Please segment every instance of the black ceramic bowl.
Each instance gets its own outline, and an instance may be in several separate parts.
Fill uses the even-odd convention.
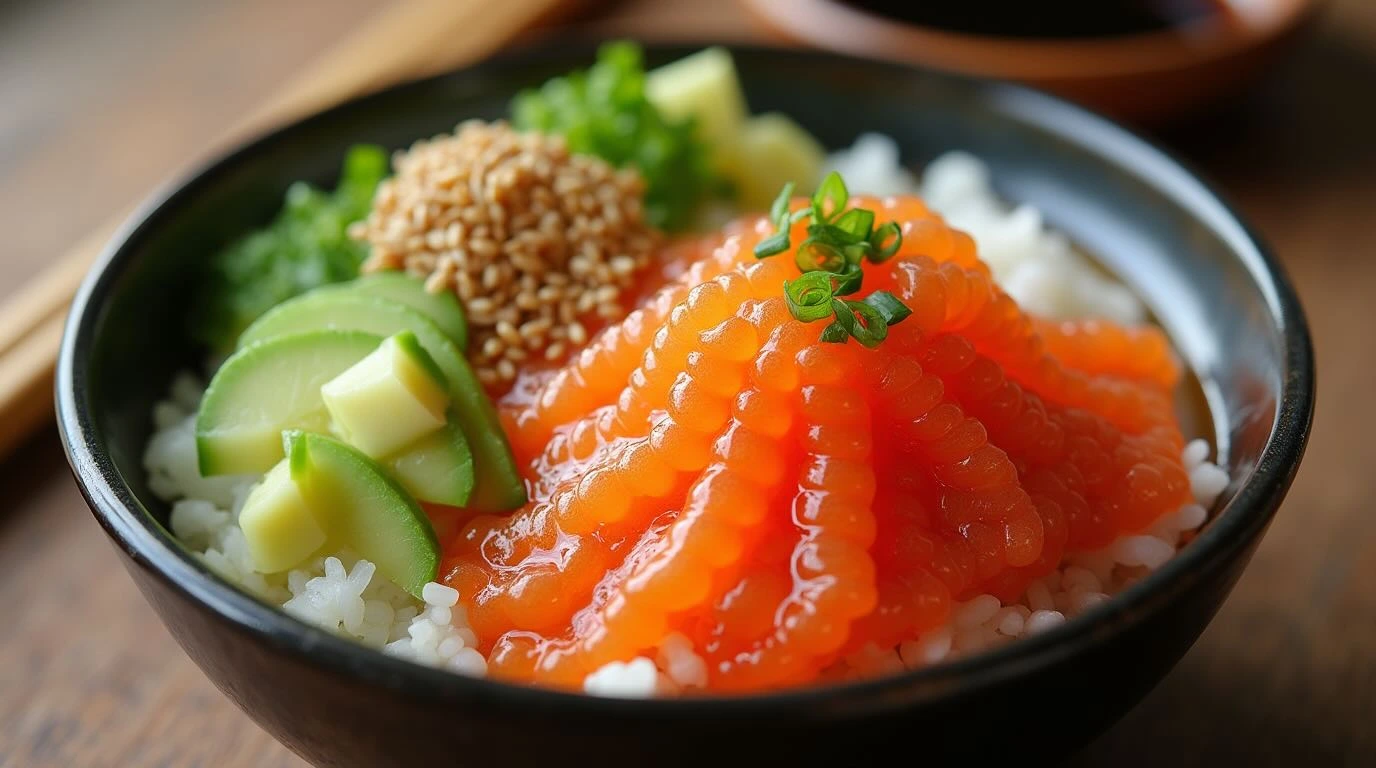
[[[875,681],[746,698],[639,701],[596,699],[463,678],[398,661],[302,624],[216,578],[171,537],[165,527],[168,509],[149,492],[139,458],[150,433],[150,409],[176,370],[196,364],[199,354],[181,333],[188,300],[185,288],[207,251],[270,217],[293,179],[330,183],[346,146],[364,140],[399,148],[470,117],[499,118],[514,91],[590,61],[591,46],[508,57],[361,98],[272,133],[226,156],[144,207],[109,246],[76,299],[62,348],[57,383],[60,427],[77,481],[137,583],[183,648],[221,689],[274,736],[317,765],[466,764],[644,764],[853,760],[894,746],[929,760],[1015,756],[1029,762],[1065,755],[1117,719],[1155,684],[1196,639],[1238,577],[1281,501],[1301,457],[1310,424],[1314,386],[1310,341],[1294,291],[1264,245],[1206,185],[1168,156],[1113,124],[1052,98],[1019,88],[831,55],[742,48],[735,55],[754,110],[786,110],[833,147],[848,143],[863,129],[897,136],[910,166],[957,147],[987,159],[1004,196],[1031,202],[1138,290],[1162,319],[1206,391],[1222,459],[1235,479],[1215,520],[1179,557],[1102,608],[1043,635],[968,660]],[[686,54],[689,48],[653,48],[653,63]]]

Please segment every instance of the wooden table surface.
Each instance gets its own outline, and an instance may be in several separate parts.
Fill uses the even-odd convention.
[[[1301,290],[1319,347],[1320,406],[1308,457],[1286,505],[1229,601],[1193,650],[1155,692],[1124,720],[1071,761],[1073,765],[1376,765],[1376,474],[1370,441],[1376,429],[1376,104],[1376,1],[1336,0],[1320,26],[1251,98],[1221,118],[1164,137],[1225,189],[1277,248]],[[9,292],[88,230],[204,150],[204,140],[260,100],[284,77],[370,13],[382,0],[240,0],[234,3],[185,3],[178,0],[9,0],[0,4],[0,227],[8,236],[0,266],[0,295]],[[133,587],[70,480],[55,433],[49,429],[0,467],[0,485],[10,493],[0,521],[0,766],[302,766],[215,690],[173,642]],[[611,32],[741,38],[758,34],[730,0],[641,0],[617,6],[596,24]]]

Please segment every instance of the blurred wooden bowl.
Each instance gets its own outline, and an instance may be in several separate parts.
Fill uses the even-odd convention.
[[[1052,92],[1121,119],[1148,123],[1169,120],[1214,104],[1247,84],[1315,17],[1324,0],[1214,0],[1219,9],[1204,17],[1170,28],[1117,36],[1057,38],[980,35],[915,24],[867,11],[840,0],[739,0],[762,24],[784,39],[855,55],[894,59],[962,73],[1017,81]],[[909,0],[914,4],[944,0]]]

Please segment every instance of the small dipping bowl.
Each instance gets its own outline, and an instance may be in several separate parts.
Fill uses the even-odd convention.
[[[831,147],[846,146],[863,130],[896,136],[911,167],[953,148],[970,151],[987,161],[1002,196],[1038,205],[1050,223],[1096,255],[1141,295],[1172,336],[1183,360],[1203,384],[1220,460],[1233,478],[1210,523],[1175,559],[1104,605],[1043,634],[951,663],[873,680],[733,698],[606,699],[503,684],[413,665],[299,622],[219,578],[167,531],[169,507],[150,492],[141,459],[152,428],[150,412],[177,370],[198,367],[203,355],[183,333],[190,291],[207,253],[274,215],[289,184],[300,179],[331,185],[347,146],[360,141],[401,148],[470,118],[499,118],[515,92],[593,60],[590,46],[513,55],[348,102],[249,142],[158,195],[131,218],[108,246],[75,300],[62,346],[56,384],[59,425],[75,478],[134,580],[177,641],[221,690],[273,736],[316,765],[541,765],[798,764],[830,760],[849,765],[859,756],[900,748],[931,762],[1016,758],[1022,765],[1063,756],[1095,736],[1141,699],[1192,645],[1238,578],[1291,483],[1308,436],[1315,390],[1311,344],[1296,294],[1267,247],[1207,185],[1165,153],[1100,117],[1026,88],[823,53],[736,47],[733,52],[753,109],[787,111]],[[650,64],[667,62],[699,47],[649,47]]]
[[[1011,2],[1004,0],[739,0],[757,20],[780,37],[827,50],[900,61],[977,76],[1010,80],[1046,90],[1120,119],[1153,124],[1176,119],[1220,102],[1255,79],[1318,13],[1323,0],[1067,0]]]

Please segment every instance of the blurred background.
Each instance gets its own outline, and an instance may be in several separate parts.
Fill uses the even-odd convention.
[[[1123,116],[1187,159],[1237,203],[1283,258],[1309,310],[1320,361],[1320,406],[1305,469],[1243,581],[1199,644],[1148,701],[1076,759],[1075,765],[1149,765],[1168,758],[1180,764],[1376,765],[1376,569],[1363,554],[1376,551],[1370,436],[1376,432],[1371,341],[1376,283],[1376,0],[1235,0],[983,2],[833,2],[829,0],[582,0],[556,6],[510,44],[548,45],[587,35],[811,45],[1032,81]],[[285,83],[395,6],[387,0],[0,0],[0,230],[7,234],[0,270],[0,298],[21,299],[44,269],[172,176],[227,145],[226,130],[254,112]],[[0,765],[149,765],[302,766],[214,690],[166,634],[119,567],[68,476],[55,433],[46,422],[0,464],[8,501],[0,517],[0,682]],[[1178,22],[1190,33],[1151,45],[1099,39],[1107,30],[1161,31]],[[987,29],[991,14],[1018,8],[1042,12]],[[1194,22],[1226,5],[1233,20],[1226,30]],[[456,61],[413,61],[416,72],[444,69]],[[32,599],[38,582],[66,599]],[[529,0],[493,0],[494,15]],[[1062,38],[1046,48],[1050,24]]]

